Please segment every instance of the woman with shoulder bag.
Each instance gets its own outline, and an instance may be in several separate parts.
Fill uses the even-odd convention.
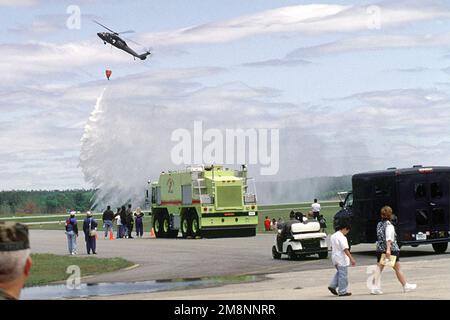
[[[97,228],[98,224],[92,216],[92,212],[88,211],[83,223],[83,229],[85,236],[86,246],[87,250],[87,254],[88,254],[92,251],[93,254],[97,254],[96,251],[96,244]]]
[[[371,294],[377,295],[382,294],[380,282],[382,272],[386,263],[390,262],[391,256],[395,256],[395,260],[393,268],[399,281],[402,285],[404,292],[409,292],[416,289],[417,285],[408,283],[400,267],[399,258],[400,260],[400,249],[396,237],[395,229],[392,223],[393,213],[392,208],[388,206],[384,206],[381,210],[381,217],[382,221],[379,222],[377,226],[377,240],[376,244],[377,262],[377,273],[374,279],[373,287],[371,290]],[[386,262],[382,261],[383,258]]]

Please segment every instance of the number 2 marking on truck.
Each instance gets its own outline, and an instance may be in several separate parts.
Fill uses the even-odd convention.
[[[167,182],[168,188],[168,193],[173,193],[173,186],[174,182],[172,178],[169,178]]]

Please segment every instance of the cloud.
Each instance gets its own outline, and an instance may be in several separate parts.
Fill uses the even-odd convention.
[[[388,1],[376,3],[372,6],[353,6],[317,4],[290,6],[278,8],[219,22],[211,23],[165,32],[143,34],[138,37],[140,42],[154,44],[160,46],[167,46],[193,44],[206,44],[230,42],[252,36],[274,34],[304,34],[311,35],[335,33],[352,33],[362,31],[369,31],[375,19],[375,26],[380,26],[382,30],[424,20],[445,19],[450,18],[450,11],[448,5],[441,1],[430,1],[402,1],[394,3]],[[374,14],[373,9],[377,9]]]
[[[386,34],[378,35],[368,35],[348,38],[315,46],[305,47],[297,49],[288,54],[286,58],[289,59],[297,59],[321,56],[326,55],[332,55],[350,52],[387,49],[417,48],[422,47],[447,47],[450,43],[450,33],[441,33],[443,34],[421,35],[392,35]]]
[[[39,36],[62,31],[67,30],[66,22],[67,24],[68,14],[50,14],[48,15],[39,15],[35,16],[30,24],[20,24],[14,27],[8,29],[9,32],[19,35],[28,36],[35,38]],[[98,19],[98,16],[91,14],[85,13],[83,12],[82,16],[82,21],[90,21],[94,19]]]
[[[289,67],[301,65],[307,65],[312,63],[312,62],[302,59],[271,59],[262,61],[255,62],[245,63],[240,66],[249,67],[281,67],[279,66]]]
[[[450,67],[446,67],[446,68],[441,69],[441,71],[446,72],[444,73],[450,74]]]
[[[38,2],[38,0],[0,0],[0,6],[17,7],[27,7],[36,5]]]
[[[49,74],[54,73],[69,72],[78,74],[82,74],[86,68],[90,66],[101,65],[106,61],[111,64],[129,64],[132,60],[129,55],[118,51],[113,54],[102,45],[97,42],[87,41],[76,43],[57,44],[41,42],[35,42],[23,44],[0,44],[0,55],[2,58],[0,61],[0,72],[5,75],[5,83],[9,84],[20,81],[27,80],[33,81],[33,77],[48,77]]]
[[[423,67],[419,66],[418,67],[406,68],[400,68],[392,70],[395,71],[405,73],[420,73],[431,70],[431,69],[427,67]]]

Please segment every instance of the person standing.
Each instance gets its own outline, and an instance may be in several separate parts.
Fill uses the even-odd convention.
[[[327,229],[326,221],[325,217],[323,215],[319,215],[319,221],[321,232],[326,233],[326,227]]]
[[[108,204],[106,212],[105,210],[102,217],[104,229],[104,234],[105,240],[108,236],[109,232],[114,232],[113,228],[113,224],[114,214],[109,205]]]
[[[96,251],[96,244],[97,228],[98,224],[97,223],[93,217],[91,212],[89,211],[88,211],[83,223],[83,230],[85,235],[86,247],[88,256],[92,250],[93,255],[97,254]]]
[[[350,230],[350,226],[346,225],[341,227],[341,229],[334,233],[330,238],[332,250],[332,263],[336,269],[336,273],[328,287],[328,290],[333,294],[339,296],[349,296],[352,294],[347,291],[348,287],[348,267],[350,264],[354,267],[356,263],[349,250],[349,247],[346,235],[347,235]]]
[[[277,221],[274,217],[272,220],[271,226],[272,224],[272,230],[277,230]]]
[[[134,212],[135,219],[136,233],[136,237],[142,238],[143,236],[143,219],[144,215],[142,212],[140,207],[139,206],[136,210],[135,214]]]
[[[371,291],[371,294],[377,295],[382,294],[380,282],[381,276],[384,266],[380,261],[383,254],[385,255],[386,260],[390,260],[391,256],[395,256],[396,260],[393,268],[399,281],[401,284],[405,293],[408,292],[413,291],[417,288],[417,284],[411,284],[407,282],[405,277],[400,268],[400,248],[397,242],[395,229],[392,223],[393,215],[392,207],[384,206],[381,210],[381,220],[377,226],[377,240],[376,244],[377,262],[377,271]]]
[[[265,229],[266,232],[271,230],[271,221],[268,216],[266,216],[264,221],[264,225]]]
[[[318,220],[320,213],[321,208],[320,204],[319,204],[317,199],[314,199],[314,202],[311,207],[312,209],[312,214],[314,219]]]
[[[127,236],[132,239],[132,233],[134,222],[132,209],[132,205],[130,203],[126,212],[127,229],[128,228]]]
[[[65,228],[68,242],[68,246],[69,254],[74,256],[77,252],[77,247],[78,227],[76,217],[76,213],[77,212],[74,211],[70,212],[70,217],[66,220],[65,224]]]
[[[115,213],[114,218],[116,222],[117,233],[116,238],[119,239],[123,237],[123,227],[121,222],[120,213],[120,206],[117,210],[116,215]]]
[[[122,238],[126,238],[128,237],[128,233],[127,216],[127,211],[125,206],[122,206],[121,209],[120,214],[120,218],[122,226]]]

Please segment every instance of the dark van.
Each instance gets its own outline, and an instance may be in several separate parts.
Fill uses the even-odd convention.
[[[380,219],[380,209],[386,205],[392,207],[396,218],[393,222],[395,226],[399,245],[404,246],[408,245],[413,246],[431,244],[436,253],[442,253],[446,251],[450,240],[449,231],[450,185],[450,167],[429,167],[415,166],[411,168],[401,169],[391,168],[386,170],[355,174],[352,178],[352,192],[348,193],[344,202],[339,203],[342,208],[334,217],[334,227],[346,222],[350,223],[352,228],[348,236],[351,244],[355,245],[361,243],[374,243],[376,239],[376,226]]]

